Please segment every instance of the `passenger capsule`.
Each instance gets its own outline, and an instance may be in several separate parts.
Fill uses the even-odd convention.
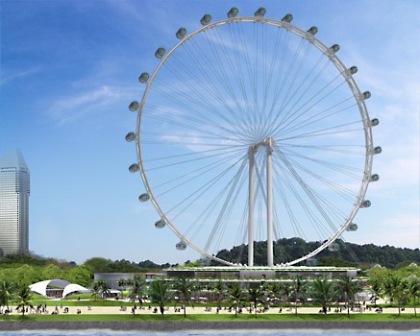
[[[155,57],[159,59],[160,59],[165,55],[166,51],[164,48],[161,47],[157,49],[155,53]]]
[[[372,127],[379,125],[379,119],[375,118],[370,121],[370,126],[374,126]]]
[[[230,9],[227,14],[228,18],[232,18],[237,16],[239,12],[238,8],[234,7]]]
[[[282,19],[281,21],[289,23],[293,20],[293,18],[292,14],[286,14]]]
[[[370,91],[366,91],[361,95],[363,95],[363,99],[368,99],[372,96],[371,95]]]
[[[379,180],[379,178],[380,178],[378,174],[372,174],[370,178],[371,183],[372,182],[375,182]]]
[[[364,200],[361,204],[361,208],[367,208],[371,206],[371,201],[369,200]]]
[[[332,244],[328,246],[328,250],[332,252],[337,252],[339,249],[339,245],[335,243],[332,243]]]
[[[138,78],[139,82],[141,83],[145,83],[147,82],[149,78],[149,74],[147,72],[143,72]]]
[[[374,146],[373,153],[376,154],[380,154],[382,152],[382,148],[379,146],[375,147]]]
[[[335,53],[339,51],[340,50],[340,46],[337,44],[332,45],[330,48],[329,48],[331,52]]]
[[[133,112],[136,112],[139,108],[140,104],[136,101],[134,101],[130,103],[129,106],[129,110]]]
[[[134,132],[130,132],[126,134],[125,139],[127,142],[131,142],[135,140],[136,138],[136,134]]]
[[[145,193],[141,194],[138,198],[140,202],[146,202],[150,199],[150,195],[148,193]]]
[[[181,40],[182,39],[186,36],[187,32],[187,30],[183,27],[181,27],[181,29],[180,27],[176,33],[176,37]]]
[[[351,223],[346,229],[346,231],[357,231],[358,229],[358,225],[355,223]]]
[[[211,15],[207,14],[205,14],[201,19],[200,21],[201,25],[205,26],[206,25],[210,23],[212,18]]]
[[[185,242],[183,241],[181,241],[176,244],[176,249],[181,250],[185,250],[187,246]]]
[[[315,35],[318,31],[318,28],[315,26],[313,26],[309,28],[307,32],[311,34],[311,35]]]
[[[129,167],[129,172],[134,173],[138,171],[139,171],[140,168],[138,164],[136,163],[132,164]]]
[[[356,74],[358,72],[358,68],[355,66],[353,66],[349,68],[349,71],[351,75]]]
[[[257,17],[263,17],[265,15],[266,11],[267,10],[263,7],[261,7],[253,14]]]
[[[161,220],[156,221],[154,225],[155,225],[156,228],[163,228],[167,225],[166,224],[165,220],[161,219]]]

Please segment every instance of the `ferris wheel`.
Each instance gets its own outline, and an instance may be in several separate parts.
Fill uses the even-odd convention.
[[[371,202],[365,198],[368,184],[379,179],[378,174],[372,174],[372,157],[383,150],[372,142],[372,128],[380,122],[369,117],[365,102],[371,95],[369,91],[361,92],[353,79],[358,70],[356,66],[346,67],[337,56],[340,48],[338,44],[327,46],[316,38],[318,28],[300,29],[292,24],[292,14],[287,14],[280,20],[265,17],[265,8],[259,8],[253,16],[240,16],[238,8],[231,8],[224,19],[213,21],[210,15],[203,15],[200,28],[189,33],[183,26],[175,34],[178,40],[171,49],[159,48],[154,52],[158,62],[153,71],[141,73],[138,79],[144,90],[141,100],[129,103],[129,110],[137,114],[136,129],[126,135],[126,140],[135,143],[138,160],[129,167],[130,172],[140,174],[146,190],[139,197],[140,202],[150,201],[157,213],[155,228],[170,228],[177,238],[176,249],[183,250],[190,247],[203,256],[227,265],[254,264],[254,242],[259,239],[267,242],[267,265],[294,265],[313,257],[324,249],[334,247],[334,241],[346,231],[354,231],[358,228],[353,219],[360,208],[370,207]],[[275,241],[289,236],[318,242],[311,251],[297,251],[299,255],[291,260],[284,260],[282,246]],[[227,259],[218,251],[238,246],[234,253],[237,260]]]

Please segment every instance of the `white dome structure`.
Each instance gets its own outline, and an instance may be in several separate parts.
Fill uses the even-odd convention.
[[[44,296],[49,297],[59,297],[64,298],[68,295],[74,293],[88,293],[92,291],[78,284],[73,284],[65,280],[59,279],[49,279],[51,280],[46,280],[35,283],[29,286],[31,291]]]

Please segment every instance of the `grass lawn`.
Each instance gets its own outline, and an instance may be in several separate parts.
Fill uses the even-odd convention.
[[[302,321],[312,322],[319,321],[331,321],[350,322],[354,321],[377,322],[394,322],[403,321],[420,322],[420,316],[415,317],[413,314],[404,314],[400,316],[393,314],[353,314],[349,316],[331,314],[326,316],[317,314],[301,314],[296,316],[292,314],[284,315],[271,314],[249,315],[227,315],[223,314],[219,315],[215,314],[190,314],[185,318],[181,315],[165,315],[162,317],[156,314],[144,315],[128,315],[124,314],[118,315],[66,315],[62,314],[58,315],[18,316],[0,316],[0,326],[2,321],[46,321],[50,322],[61,321],[111,321],[180,321],[194,322],[207,321],[277,321],[281,322]]]

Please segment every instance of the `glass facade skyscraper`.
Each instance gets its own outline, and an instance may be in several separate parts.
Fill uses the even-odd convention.
[[[28,219],[30,184],[30,176],[28,168],[20,152],[16,151],[0,157],[0,255],[17,254],[23,254],[28,252]]]

